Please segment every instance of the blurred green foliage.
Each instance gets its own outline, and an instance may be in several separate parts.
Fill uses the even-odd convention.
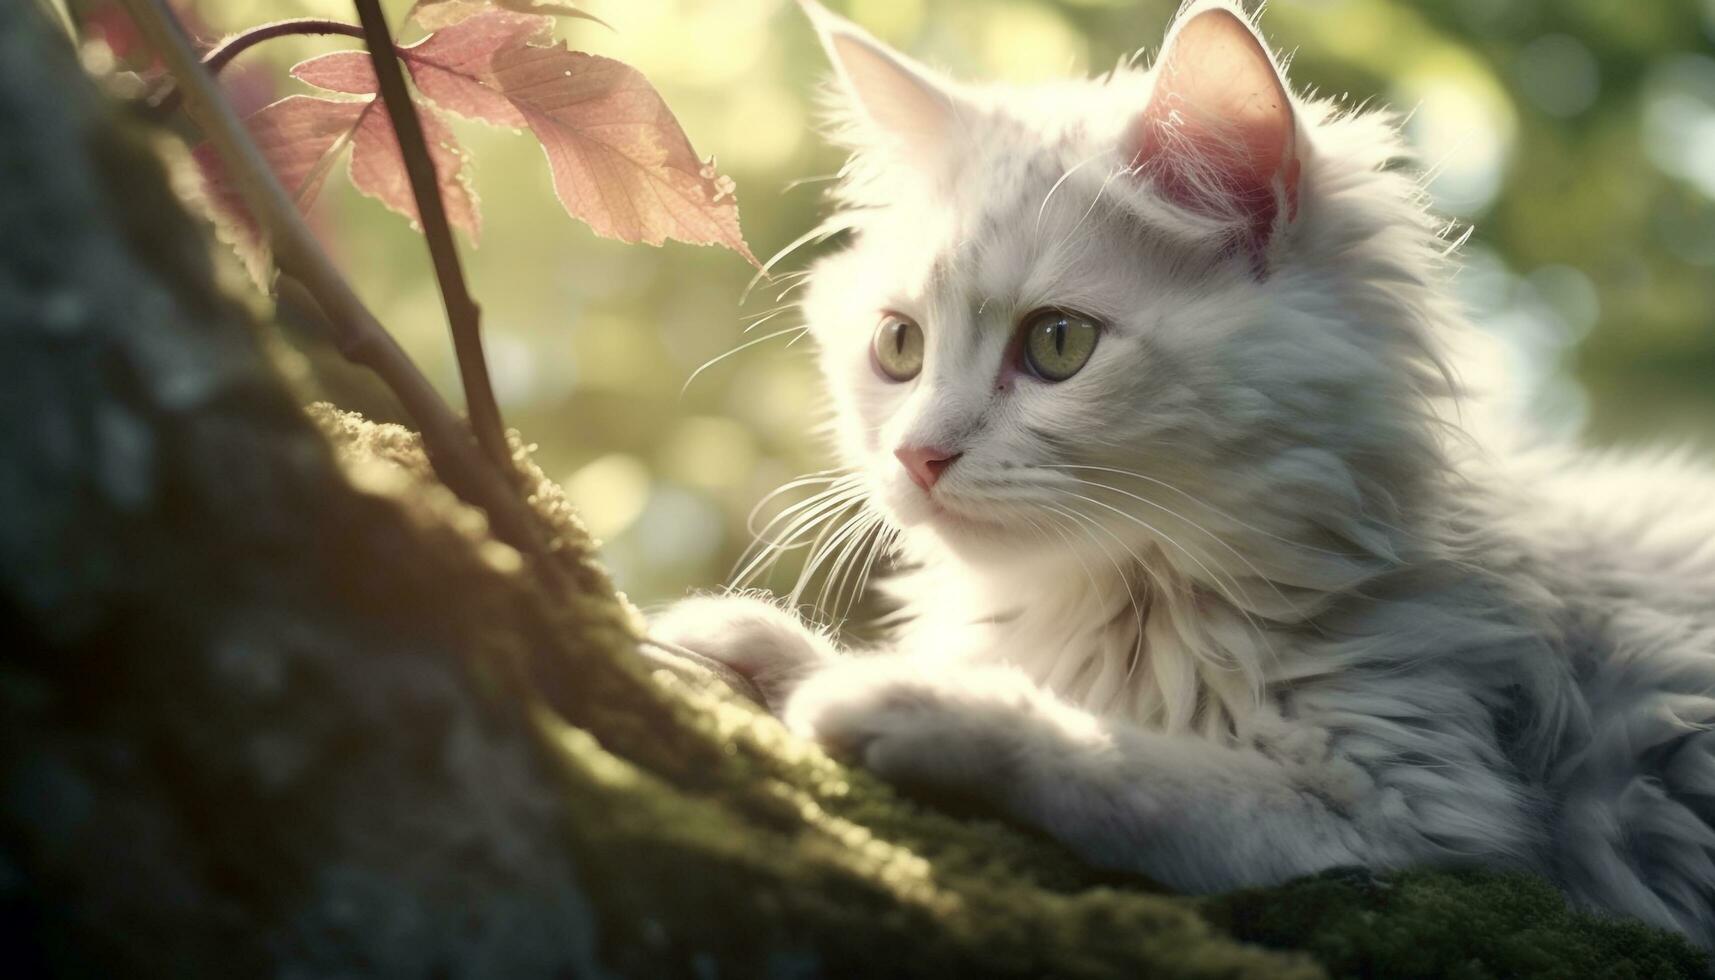
[[[1411,113],[1406,131],[1434,176],[1428,187],[1443,213],[1474,226],[1463,285],[1479,321],[1506,339],[1534,412],[1554,427],[1584,427],[1598,443],[1708,439],[1715,421],[1715,0],[1273,0],[1263,20],[1269,39],[1291,55],[1294,84],[1353,101],[1376,100]],[[747,340],[743,326],[774,309],[783,284],[764,284],[740,307],[750,269],[733,254],[713,249],[632,247],[597,239],[557,210],[539,148],[511,134],[460,123],[485,211],[485,241],[468,255],[468,273],[483,307],[497,389],[510,422],[541,446],[540,459],[589,519],[621,584],[645,604],[723,582],[749,538],[745,515],[775,485],[827,462],[812,430],[821,410],[808,347],[785,336],[738,351],[681,387],[698,366]],[[559,30],[573,46],[639,66],[665,94],[697,147],[737,180],[748,240],[768,256],[811,226],[820,212],[819,184],[797,182],[835,172],[841,160],[815,138],[812,99],[826,69],[811,31],[790,0],[587,0],[615,29],[567,20]],[[1100,70],[1159,41],[1175,0],[837,0],[829,4],[901,48],[964,77],[1027,80]],[[317,217],[357,286],[433,378],[456,400],[456,374],[423,244],[402,222],[333,180]],[[345,0],[196,0],[196,9],[215,32],[300,14],[352,18]],[[297,59],[350,42],[288,39],[244,56],[245,84],[298,92],[283,70]],[[790,311],[750,336],[792,324]],[[401,17],[409,0],[390,0],[389,9]]]

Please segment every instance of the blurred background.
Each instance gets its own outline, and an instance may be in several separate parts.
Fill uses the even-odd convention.
[[[1598,445],[1715,443],[1715,0],[1272,0],[1262,24],[1273,45],[1291,55],[1294,84],[1409,111],[1408,137],[1434,175],[1427,186],[1442,213],[1474,227],[1461,286],[1477,321],[1505,341],[1530,412],[1551,428],[1583,432]],[[724,582],[750,539],[746,515],[776,485],[828,464],[812,430],[821,413],[810,348],[785,336],[737,351],[685,383],[699,365],[792,321],[790,312],[746,335],[744,325],[776,308],[783,284],[764,283],[740,304],[753,270],[731,252],[678,245],[657,249],[601,240],[558,210],[540,149],[530,138],[454,122],[472,158],[486,226],[481,248],[466,249],[467,273],[484,312],[491,366],[506,419],[539,446],[538,461],[565,486],[598,538],[620,586],[645,605]],[[662,92],[697,148],[736,180],[748,242],[765,259],[812,226],[822,212],[820,181],[841,163],[815,136],[811,101],[826,68],[812,32],[791,0],[585,0],[614,30],[566,19],[558,29],[574,48],[618,58],[642,70]],[[1023,81],[1104,70],[1139,47],[1156,47],[1177,0],[831,0],[829,5],[902,49],[965,78]],[[318,225],[360,292],[455,405],[460,403],[452,352],[423,244],[404,222],[334,177],[318,204]],[[355,19],[346,0],[196,0],[188,4],[213,36],[280,18],[311,15]],[[286,39],[247,52],[231,80],[251,99],[306,90],[284,74],[296,60],[352,42]],[[799,269],[813,248],[780,266]],[[387,5],[401,18],[409,0]]]

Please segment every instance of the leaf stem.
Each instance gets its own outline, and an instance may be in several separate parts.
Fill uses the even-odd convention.
[[[335,20],[318,18],[301,18],[280,21],[258,26],[233,36],[207,53],[202,60],[203,65],[211,74],[218,75],[236,57],[257,44],[274,38],[298,35],[339,35],[361,39],[365,36],[359,26]],[[181,96],[178,85],[174,85],[150,99],[150,111],[155,119],[165,119],[179,107]]]
[[[212,74],[218,75],[230,61],[256,44],[278,37],[297,35],[341,35],[362,39],[365,35],[360,27],[341,21],[319,18],[298,18],[279,21],[254,27],[231,37],[210,51],[203,59],[202,64]]]
[[[440,190],[434,162],[430,155],[415,104],[409,92],[379,0],[355,0],[383,103],[393,124],[444,305],[465,392],[468,413],[479,444],[503,473],[512,471],[511,455],[486,363],[480,328],[480,309],[469,293]]]
[[[554,559],[537,518],[524,504],[511,482],[485,460],[465,423],[455,414],[346,282],[315,238],[215,82],[201,64],[180,22],[163,0],[120,0],[178,81],[187,108],[237,180],[246,205],[269,237],[278,267],[307,287],[339,334],[338,344],[346,358],[372,369],[391,388],[417,425],[435,472],[458,496],[487,512],[497,537],[529,556],[544,581],[558,591],[564,584],[563,572]]]

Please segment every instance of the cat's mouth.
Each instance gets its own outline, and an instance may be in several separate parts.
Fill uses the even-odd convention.
[[[904,515],[906,523],[927,525],[943,532],[990,535],[1003,529],[1004,525],[988,516],[978,516],[956,499],[943,494],[933,492],[916,494],[909,513]]]
[[[969,524],[988,523],[966,515],[959,511],[954,509],[932,495],[926,495],[925,502],[931,520],[959,525]]]
[[[947,544],[976,543],[1006,536],[1014,527],[1006,512],[996,513],[993,499],[984,485],[950,486],[954,481],[942,481],[928,490],[902,481],[888,488],[885,497],[894,520],[901,528],[917,528],[932,532]]]

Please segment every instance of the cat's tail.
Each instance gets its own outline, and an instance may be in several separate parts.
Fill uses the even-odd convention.
[[[1621,636],[1612,660],[1601,666],[1588,686],[1593,725],[1588,745],[1559,769],[1562,806],[1559,821],[1559,866],[1566,891],[1586,905],[1625,914],[1683,933],[1706,948],[1715,948],[1715,630],[1686,630],[1684,622],[1639,615],[1611,625]]]

